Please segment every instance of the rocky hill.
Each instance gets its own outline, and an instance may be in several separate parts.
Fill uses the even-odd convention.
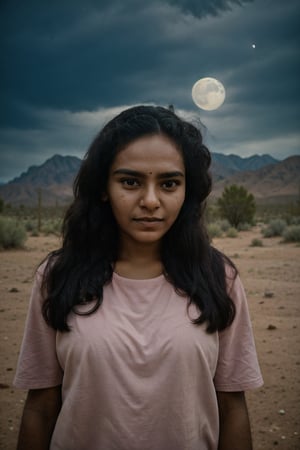
[[[42,196],[42,201],[43,205],[63,205],[69,203],[72,196],[72,187],[73,181],[79,169],[81,161],[78,157],[55,155],[40,166],[32,166],[18,177],[7,183],[0,186],[0,196],[4,199],[5,203],[9,203],[12,205],[22,205],[33,206],[37,203],[39,189]]]
[[[300,156],[293,156],[280,162],[268,155],[255,155],[248,158],[242,158],[236,155],[226,155],[213,153],[212,171],[214,183],[212,198],[220,196],[225,186],[233,183],[245,186],[258,200],[275,201],[282,201],[293,200],[299,197],[300,181]],[[39,191],[41,193],[43,205],[63,205],[69,203],[72,198],[72,185],[81,163],[79,157],[55,155],[40,166],[32,166],[18,177],[0,187],[0,197],[7,203],[16,206],[21,204],[31,206],[37,205]]]
[[[266,166],[280,162],[269,155],[254,155],[249,157],[243,158],[237,155],[232,154],[228,155],[217,153],[212,153],[212,171],[214,176],[214,180],[216,181],[227,178],[232,175],[239,172],[244,171],[254,171]]]
[[[293,156],[275,164],[267,165],[257,170],[236,172],[236,173],[222,180],[215,181],[212,196],[217,198],[221,195],[223,190],[226,185],[235,184],[242,185],[255,196],[258,201],[264,199],[270,202],[273,201],[282,202],[299,198],[300,190],[300,156]]]

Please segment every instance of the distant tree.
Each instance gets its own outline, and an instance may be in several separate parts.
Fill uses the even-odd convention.
[[[253,221],[256,210],[256,206],[254,196],[250,193],[242,186],[240,186],[233,184],[225,188],[222,194],[217,203],[221,217],[227,219],[232,226],[236,228],[243,223],[252,223]]]

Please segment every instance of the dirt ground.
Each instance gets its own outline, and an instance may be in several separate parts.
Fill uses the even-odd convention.
[[[283,450],[298,450],[300,446],[300,297],[300,246],[293,244],[281,244],[280,238],[262,239],[259,229],[249,232],[241,232],[237,238],[219,238],[214,241],[214,245],[226,253],[237,264],[248,295],[249,305],[260,363],[265,383],[263,388],[247,394],[250,415],[253,433],[254,450],[270,450],[276,448]],[[34,269],[40,260],[51,250],[57,247],[57,237],[31,237],[27,240],[25,249],[0,252],[0,317],[1,321],[0,338],[1,359],[0,364],[0,449],[11,450],[15,449],[20,418],[25,399],[26,393],[15,389],[12,385],[24,324]],[[260,238],[263,242],[263,247],[251,247],[252,238]]]

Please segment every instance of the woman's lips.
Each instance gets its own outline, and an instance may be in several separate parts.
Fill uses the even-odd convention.
[[[160,222],[164,220],[162,218],[152,217],[141,217],[139,218],[135,218],[132,220],[139,222],[145,222],[149,223],[156,222]]]

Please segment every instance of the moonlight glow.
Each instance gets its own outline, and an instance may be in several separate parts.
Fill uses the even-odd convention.
[[[195,104],[200,108],[204,110],[214,110],[220,107],[223,103],[225,99],[225,89],[222,83],[215,78],[207,77],[199,80],[195,83],[192,89],[192,97]]]

